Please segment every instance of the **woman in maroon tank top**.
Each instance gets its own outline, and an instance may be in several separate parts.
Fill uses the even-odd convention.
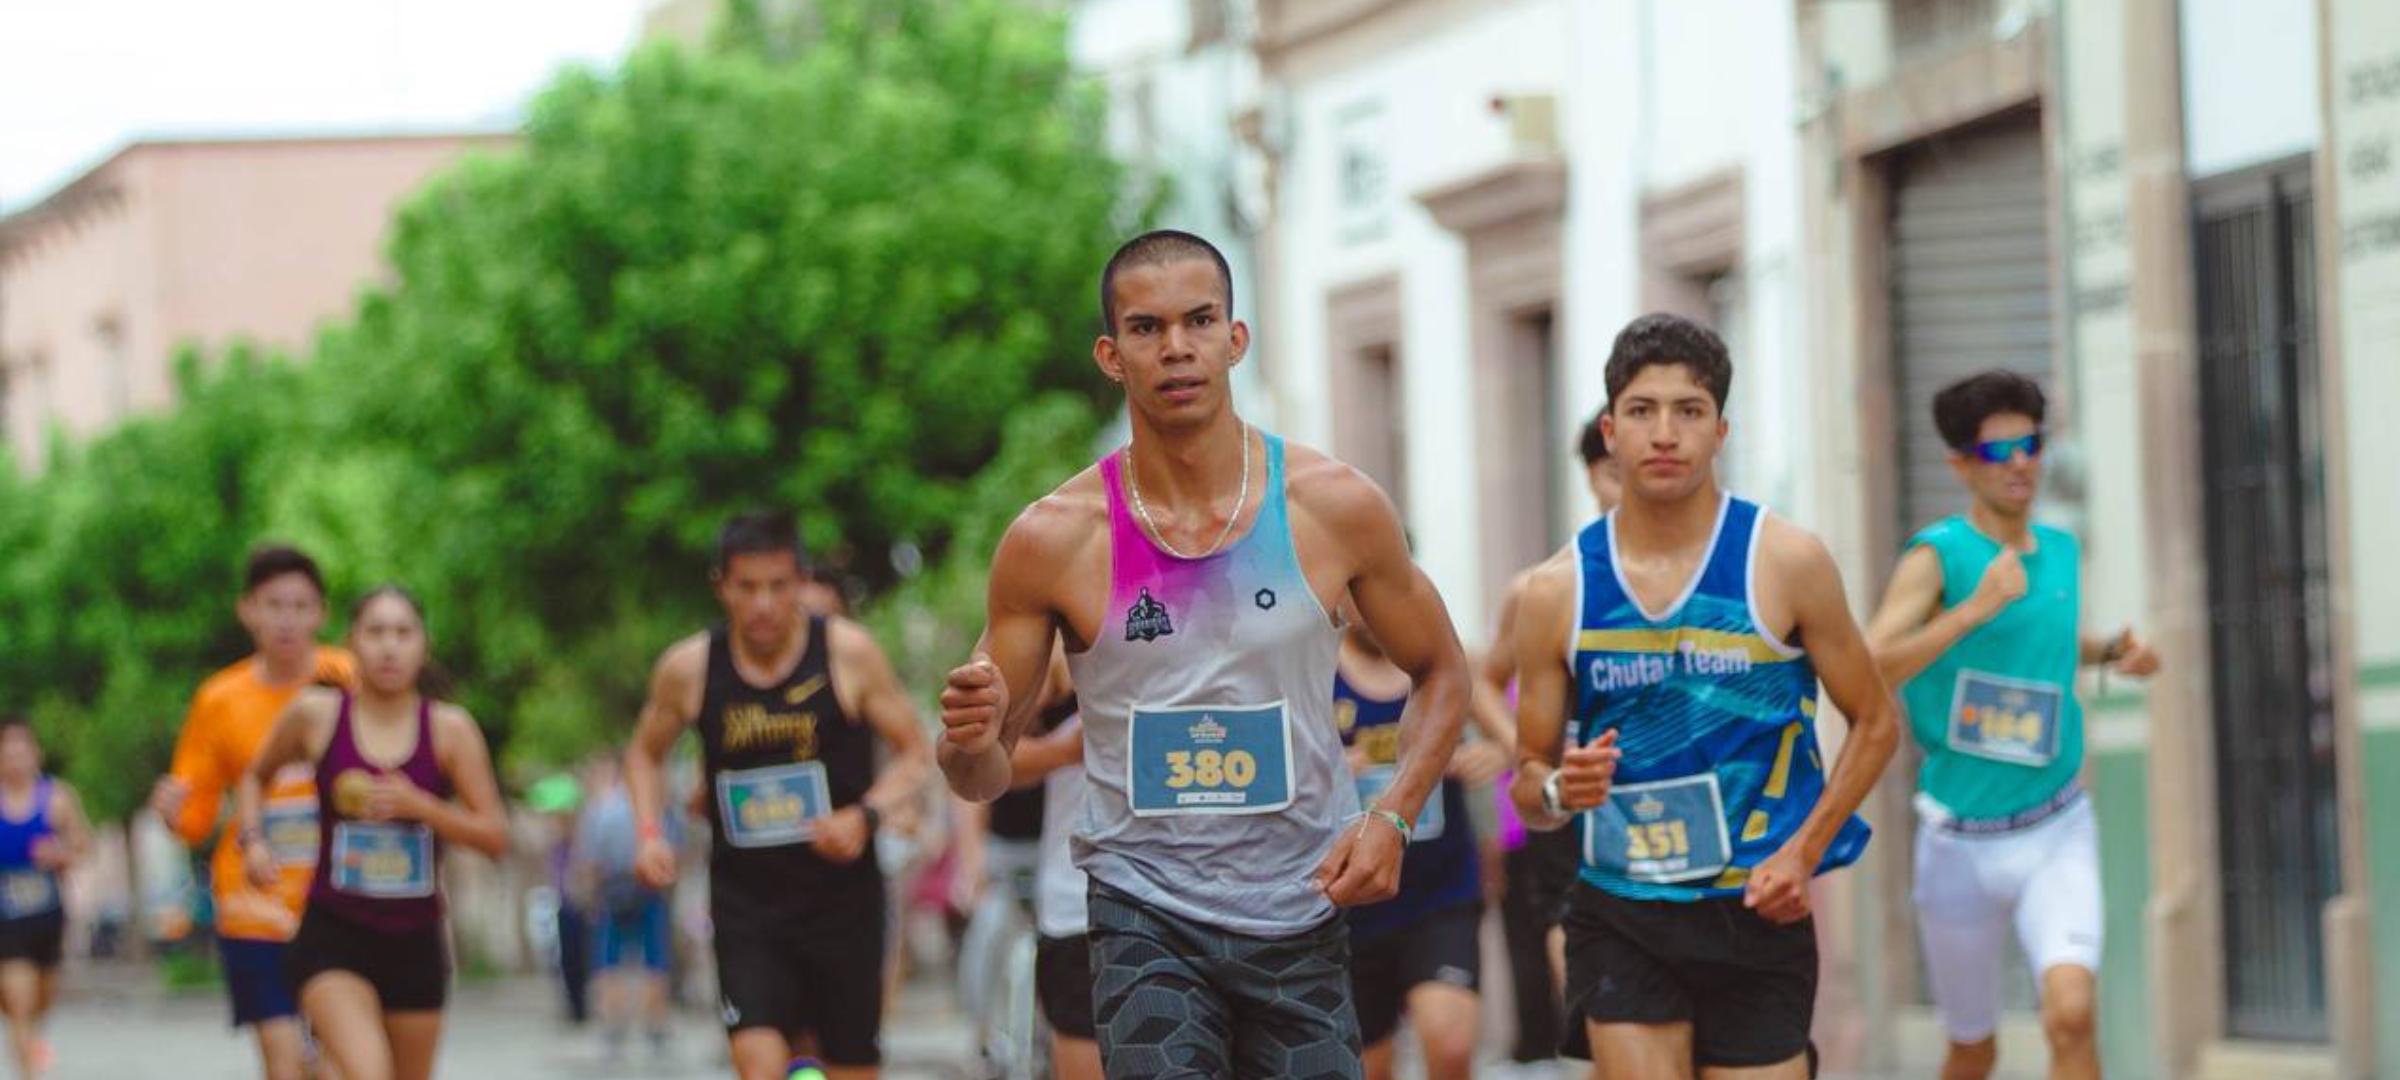
[[[343,1076],[419,1080],[431,1076],[449,974],[438,870],[441,844],[457,843],[497,858],[508,848],[505,816],[483,735],[467,711],[428,696],[421,687],[429,653],[422,606],[405,590],[387,585],[368,592],[353,609],[349,641],[358,663],[357,692],[309,688],[289,706],[239,785],[240,838],[251,877],[272,882],[277,867],[261,831],[262,787],[278,770],[291,763],[315,764],[320,827],[318,868],[302,923],[287,952],[286,967],[304,1015]]]

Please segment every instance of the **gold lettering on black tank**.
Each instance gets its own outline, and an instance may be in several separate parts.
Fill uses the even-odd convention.
[[[763,705],[755,703],[740,703],[727,706],[723,711],[724,747],[731,752],[789,745],[794,761],[814,760],[817,755],[817,718],[814,712],[771,712]]]

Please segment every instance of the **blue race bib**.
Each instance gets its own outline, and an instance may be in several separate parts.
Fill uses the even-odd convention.
[[[1670,780],[1613,786],[1608,802],[1587,812],[1584,853],[1586,863],[1613,877],[1639,882],[1668,883],[1716,876],[1731,862],[1719,780],[1713,772]]]
[[[33,869],[10,871],[0,877],[0,918],[17,919],[46,914],[60,909],[60,900],[54,876],[49,872]]]
[[[719,815],[728,844],[738,848],[774,847],[806,842],[813,838],[814,822],[831,811],[826,769],[821,762],[811,761],[718,773],[716,780]]]
[[[280,866],[313,865],[317,857],[319,830],[317,801],[312,794],[266,801],[262,814],[261,827],[273,861]]]
[[[405,899],[432,896],[435,886],[432,832],[425,826],[411,823],[341,821],[336,824],[330,854],[332,862],[329,877],[332,887],[344,893],[379,899]]]
[[[1290,778],[1290,731],[1284,702],[1259,706],[1158,708],[1135,706],[1130,717],[1127,791],[1135,816],[1199,814],[1253,814],[1279,811],[1293,802]]]
[[[1442,836],[1445,828],[1443,791],[1438,786],[1427,800],[1409,836],[1412,843],[1436,840]],[[1380,796],[1389,789],[1396,778],[1397,770],[1394,765],[1372,766],[1357,774],[1356,780],[1361,807],[1372,807]]]
[[[2055,684],[2008,678],[1967,670],[1959,673],[1953,695],[1946,743],[1959,753],[1992,760],[2035,767],[2049,766],[2057,754],[2064,690]]]

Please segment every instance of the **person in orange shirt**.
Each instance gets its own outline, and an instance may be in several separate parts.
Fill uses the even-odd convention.
[[[280,715],[301,689],[314,683],[350,687],[355,663],[347,651],[318,644],[327,611],[322,576],[313,559],[291,547],[267,545],[250,554],[237,612],[257,651],[208,678],[194,695],[169,774],[156,783],[150,805],[183,841],[196,847],[218,833],[210,874],[223,963],[236,1026],[254,1026],[265,1080],[303,1080],[306,1050],[293,990],[284,975],[283,954],[297,928],[317,859],[317,809],[310,769],[298,765],[279,774],[266,793],[264,829],[256,842],[268,846],[278,870],[272,885],[258,887],[248,880],[240,831],[219,827],[222,799],[246,771]]]

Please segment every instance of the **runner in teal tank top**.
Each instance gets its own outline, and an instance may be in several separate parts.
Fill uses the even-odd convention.
[[[2109,640],[2081,636],[2080,548],[2073,535],[2029,520],[2041,473],[2043,393],[2030,378],[1992,371],[1947,387],[1933,400],[1934,419],[1973,502],[1969,513],[1930,524],[1912,537],[1869,631],[1885,678],[1902,684],[1912,732],[1925,755],[1918,782],[1914,901],[1935,1005],[1950,1039],[1945,1077],[1986,1077],[1996,1062],[2004,942],[2012,927],[2034,968],[2056,1076],[2098,1077],[2094,1010],[2102,924],[2096,825],[2079,781],[2086,731],[2074,684],[2080,665],[2103,663],[2136,677],[2156,671],[2158,659],[2128,630]]]
[[[1741,1068],[1758,1077],[1807,1077],[1818,960],[1807,885],[1816,874],[1854,861],[1868,840],[1855,814],[1898,742],[1896,707],[1848,609],[1838,570],[1817,538],[1719,490],[1714,477],[1733,365],[1717,335],[1675,315],[1637,318],[1616,339],[1606,372],[1610,453],[1624,464],[1623,503],[1528,579],[1511,636],[1519,658],[1519,771],[1511,795],[1531,829],[1579,828],[1583,867],[1566,912],[1568,1054],[1590,1056],[1605,1076],[1684,1077]],[[1851,724],[1842,753],[1827,773],[1815,735],[1819,682]]]

